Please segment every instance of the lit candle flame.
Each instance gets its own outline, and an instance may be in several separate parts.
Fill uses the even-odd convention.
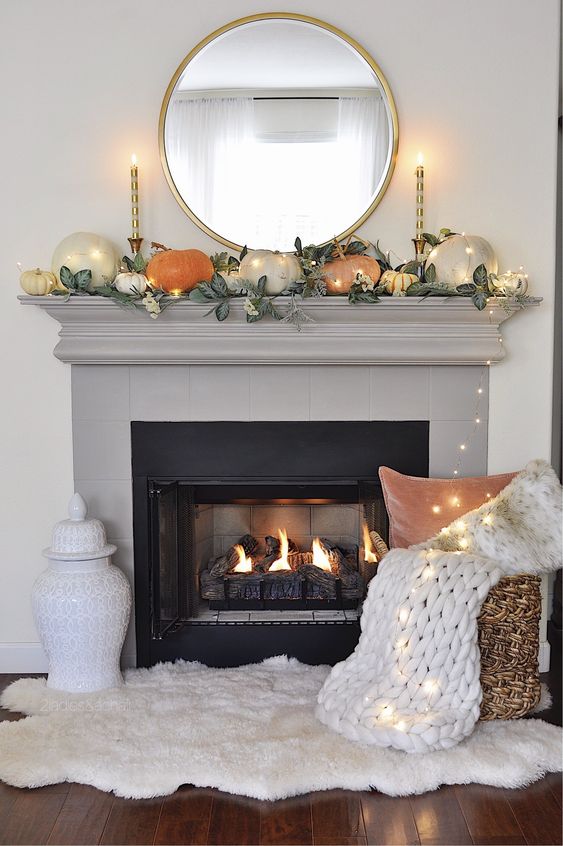
[[[322,545],[318,537],[314,539],[312,546],[313,556],[312,564],[328,572],[332,570],[329,557],[325,549]]]
[[[364,559],[365,563],[377,563],[377,557],[374,552],[372,543],[368,528],[366,523],[364,523],[363,528]]]
[[[131,166],[134,167],[137,165],[137,158],[136,154],[133,153],[131,156]]]
[[[234,548],[238,556],[239,560],[233,571],[239,573],[248,573],[252,572],[253,567],[253,563],[251,558],[246,556],[245,550],[241,544],[236,544]]]
[[[280,557],[270,565],[268,572],[274,572],[284,570],[291,570],[288,560],[289,545],[287,533],[285,529],[279,529],[278,532],[280,540]]]
[[[421,152],[419,152],[417,156],[417,166],[421,166],[420,167],[424,166],[424,160],[423,153]]]

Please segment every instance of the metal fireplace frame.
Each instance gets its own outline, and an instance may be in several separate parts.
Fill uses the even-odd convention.
[[[155,624],[154,605],[158,588],[154,576],[155,537],[151,535],[158,492],[183,485],[186,491],[199,491],[206,501],[235,501],[246,488],[250,500],[272,488],[285,501],[318,495],[324,502],[332,489],[333,502],[358,502],[358,491],[364,486],[379,489],[378,470],[383,463],[410,475],[428,476],[429,446],[429,421],[417,421],[157,422],[131,422],[135,575],[135,611],[138,666],[150,666],[156,662],[182,658],[201,661],[212,666],[231,666],[258,661],[283,653],[310,664],[334,663],[346,657],[354,648],[360,633],[358,620],[216,622],[211,625],[185,619],[191,609],[179,606],[178,617],[163,628]],[[185,585],[178,584],[179,596],[185,596]],[[193,544],[193,538],[183,537],[179,543]]]

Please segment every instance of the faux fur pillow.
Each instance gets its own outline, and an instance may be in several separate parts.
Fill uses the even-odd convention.
[[[478,508],[467,513],[453,522],[432,538],[411,548],[420,549],[432,548],[448,551],[464,551],[495,560],[506,573],[535,573],[559,569],[563,564],[562,544],[562,489],[556,474],[546,461],[537,460],[531,462],[495,497]]]

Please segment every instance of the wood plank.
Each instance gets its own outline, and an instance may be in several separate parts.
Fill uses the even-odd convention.
[[[366,846],[368,840],[363,836],[357,836],[355,837],[339,837],[338,842],[338,846]],[[334,838],[322,838],[314,840],[314,846],[335,846]]]
[[[68,784],[31,789],[10,788],[6,785],[2,785],[4,797],[8,794],[8,799],[0,813],[0,844],[8,844],[14,846],[21,844],[43,844],[47,843],[48,838],[63,805],[69,788]],[[16,795],[9,796],[10,791],[16,791]]]
[[[115,797],[100,841],[101,844],[128,844],[139,844],[145,846],[152,843],[156,832],[163,803],[162,798],[141,800],[128,800]]]
[[[545,779],[549,785],[552,793],[559,807],[562,808],[563,789],[562,773],[550,773],[545,776]]]
[[[193,846],[205,846],[208,836],[213,794],[212,790],[200,789],[187,785],[181,787],[173,795],[165,797],[154,841],[155,844],[165,844],[169,846],[176,844],[189,844]]]
[[[312,814],[310,797],[306,796],[274,802],[262,802],[260,808],[260,844],[278,844],[302,846],[308,846],[313,843]]]
[[[48,843],[52,844],[76,846],[83,844],[97,844],[104,830],[114,799],[113,795],[96,789],[88,785],[72,784],[51,832]]]
[[[339,838],[334,842],[340,842],[341,838],[346,837],[365,836],[365,830],[363,821],[360,797],[360,793],[347,791],[330,791],[311,795],[313,830],[314,839]]]
[[[503,789],[496,788],[485,785],[471,784],[458,786],[454,788],[460,806],[466,821],[469,831],[474,843],[484,846],[496,846],[496,844],[509,844],[515,846],[526,843],[523,833],[516,819]]]
[[[455,789],[451,786],[443,786],[438,790],[409,798],[419,838],[421,844],[453,846],[469,844],[473,843],[471,836],[457,799]]]
[[[213,797],[208,839],[209,844],[241,846],[248,844],[258,844],[260,833],[260,803],[243,797],[236,797],[216,791]]]
[[[528,844],[537,844],[544,846],[562,843],[562,814],[561,807],[557,802],[546,779],[542,779],[524,789],[505,791],[505,795]]]
[[[392,797],[373,791],[361,793],[361,803],[368,844],[373,844],[377,846],[417,846],[420,842],[411,805],[408,797]]]

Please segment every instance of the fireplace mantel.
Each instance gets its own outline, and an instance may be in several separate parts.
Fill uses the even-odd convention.
[[[256,324],[246,325],[242,300],[231,302],[231,316],[221,324],[211,315],[204,317],[210,306],[181,301],[168,308],[154,321],[142,310],[134,311],[102,298],[75,297],[67,301],[55,296],[38,297],[20,296],[21,304],[40,307],[61,324],[60,335],[54,354],[61,361],[74,364],[294,364],[314,365],[318,364],[477,365],[501,360],[504,356],[500,326],[521,307],[492,298],[480,313],[467,298],[387,298],[377,304],[352,306],[341,297],[306,301],[302,308],[314,322],[305,324],[299,333],[294,326],[277,322],[268,317]],[[280,297],[277,302],[283,311],[288,299]],[[536,307],[541,300],[533,299],[527,304]]]

